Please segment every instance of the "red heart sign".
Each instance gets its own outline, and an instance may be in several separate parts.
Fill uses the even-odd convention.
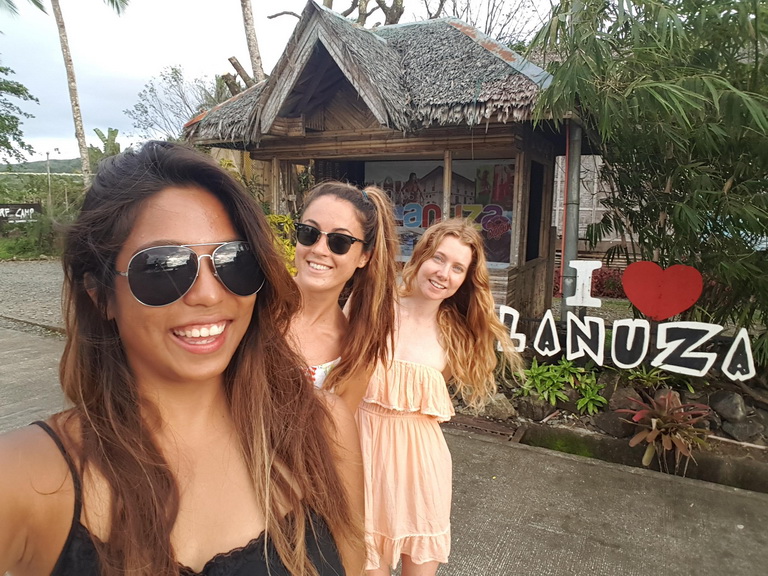
[[[694,305],[702,293],[703,283],[700,272],[691,266],[683,265],[674,265],[664,270],[654,262],[643,261],[633,263],[627,267],[622,277],[622,283],[625,293],[632,304],[642,312],[646,317],[658,321],[670,318],[688,309]]]

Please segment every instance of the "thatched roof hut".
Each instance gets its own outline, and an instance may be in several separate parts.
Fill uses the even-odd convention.
[[[448,18],[366,29],[309,0],[282,55],[269,78],[188,123],[184,135],[195,144],[245,151],[243,170],[256,185],[255,191],[274,213],[299,212],[307,183],[313,179],[345,179],[360,185],[377,184],[392,197],[405,259],[415,237],[436,218],[457,214],[474,219],[484,236],[496,303],[514,303],[524,317],[540,316],[551,302],[552,238],[550,233],[555,157],[564,147],[564,136],[545,123],[534,125],[531,114],[541,91],[551,83],[551,76],[535,64],[459,20]]]
[[[270,78],[189,122],[185,128],[185,137],[195,143],[248,149],[257,145],[265,134],[285,134],[286,126],[298,126],[288,121],[303,115],[307,119],[331,97],[343,76],[351,83],[381,126],[406,133],[434,125],[475,125],[490,121],[503,122],[528,120],[538,94],[551,80],[548,73],[511,50],[457,19],[448,18],[366,29],[310,1]],[[329,67],[329,56],[335,65]]]

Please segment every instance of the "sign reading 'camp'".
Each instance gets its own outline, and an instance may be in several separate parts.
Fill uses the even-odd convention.
[[[19,223],[36,222],[39,216],[42,212],[42,208],[40,204],[0,204],[0,222],[7,223]]]

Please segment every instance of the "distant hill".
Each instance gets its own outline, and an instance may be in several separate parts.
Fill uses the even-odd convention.
[[[75,158],[66,160],[54,159],[50,159],[50,173],[81,173],[81,162],[80,158]],[[47,173],[47,161],[35,161],[33,162],[27,162],[16,164],[8,164],[1,170],[19,173]]]

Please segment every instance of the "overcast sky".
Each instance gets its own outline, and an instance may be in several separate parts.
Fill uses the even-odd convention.
[[[89,144],[101,146],[94,129],[118,128],[122,146],[141,140],[133,135],[132,121],[122,112],[138,102],[138,95],[146,83],[166,66],[181,65],[187,79],[234,72],[227,59],[234,55],[249,70],[250,66],[239,0],[132,0],[122,16],[118,16],[101,0],[61,0],[77,81],[86,135]],[[48,151],[52,158],[78,158],[66,78],[56,24],[52,14],[46,15],[32,7],[27,0],[15,0],[21,14],[16,17],[0,11],[0,64],[15,70],[10,79],[20,82],[39,100],[39,104],[23,102],[20,107],[36,117],[23,120],[24,139],[37,151],[31,160],[44,159]],[[256,30],[265,72],[270,72],[280,56],[298,20],[290,15],[267,20],[268,15],[285,10],[301,13],[307,0],[280,0],[276,2],[252,0]],[[415,20],[414,15],[406,10],[402,22]]]

